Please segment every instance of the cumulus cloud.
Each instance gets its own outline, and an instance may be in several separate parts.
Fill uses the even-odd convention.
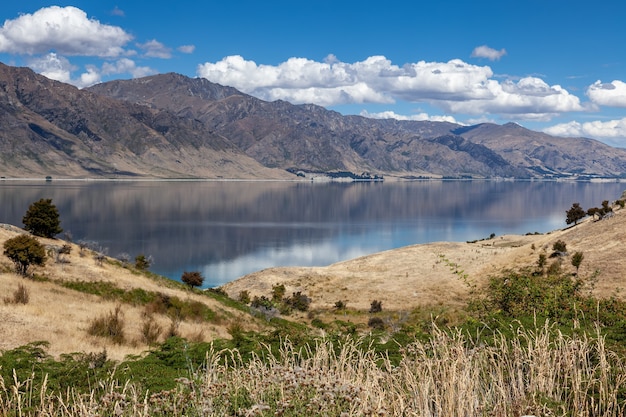
[[[167,47],[163,44],[154,39],[142,44],[137,44],[137,46],[143,50],[146,57],[159,58],[163,59],[167,59],[171,58],[171,49]]]
[[[576,121],[555,125],[544,129],[544,132],[555,136],[574,137],[589,137],[598,139],[615,144],[626,145],[626,118],[603,121],[593,121],[581,123]]]
[[[598,105],[618,107],[626,107],[626,83],[618,80],[615,80],[610,83],[602,83],[601,81],[597,81],[588,88],[586,93],[592,102]]]
[[[92,66],[88,66],[85,72],[81,74],[75,80],[71,76],[72,72],[78,69],[66,58],[53,53],[47,55],[35,58],[31,58],[28,63],[31,68],[42,75],[54,80],[72,84],[80,88],[92,85],[98,83],[101,79],[100,74],[96,67]]]
[[[134,60],[126,58],[122,58],[114,62],[108,62],[104,63],[102,67],[102,71],[103,75],[108,75],[123,74],[127,73],[131,74],[133,78],[138,78],[150,75],[156,74],[158,72],[150,67],[144,66],[137,66]]]
[[[445,115],[430,115],[424,112],[416,114],[408,115],[401,115],[396,113],[392,111],[387,111],[375,113],[371,113],[365,110],[364,110],[359,114],[364,117],[376,119],[392,119],[408,121],[427,121],[448,122],[452,123],[461,124],[462,123],[457,122],[454,117]]]
[[[491,48],[486,45],[476,47],[472,52],[470,57],[486,58],[492,61],[498,60],[507,53],[505,49],[498,50]]]
[[[291,58],[275,66],[258,64],[239,56],[228,56],[215,63],[208,62],[198,66],[197,74],[214,82],[235,87],[244,92],[266,100],[282,99],[295,103],[313,103],[324,106],[354,103],[393,103],[399,100],[414,102],[425,102],[438,107],[449,113],[482,114],[486,113],[513,115],[518,118],[547,119],[562,112],[583,110],[579,98],[557,85],[549,85],[537,77],[525,77],[518,80],[497,81],[490,67],[469,64],[457,59],[446,62],[428,62],[422,61],[398,66],[383,56],[373,56],[359,62],[343,63],[333,55],[329,55],[322,63],[303,58]]]
[[[177,48],[178,51],[183,53],[190,54],[194,52],[195,50],[195,45],[182,45]]]
[[[550,86],[541,79],[533,77],[525,77],[516,82],[508,80],[501,83],[491,80],[484,85],[490,93],[490,97],[485,99],[461,101],[447,101],[440,103],[444,109],[452,113],[480,114],[482,113],[507,115],[522,119],[548,120],[552,117],[564,112],[581,111],[585,110],[578,97],[570,93],[558,85]]]
[[[84,11],[72,6],[64,7],[52,6],[43,8],[32,14],[24,14],[13,20],[6,20],[0,31],[0,52],[32,55],[53,52],[63,55],[77,55],[107,57],[115,57],[124,54],[124,45],[133,38],[121,28],[103,24],[94,19],[89,19]]]

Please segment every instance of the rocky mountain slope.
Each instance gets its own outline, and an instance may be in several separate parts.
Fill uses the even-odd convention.
[[[234,178],[263,176],[270,178],[284,178],[284,173],[267,169],[244,154],[227,139],[209,131],[197,120],[180,117],[168,112],[105,97],[38,75],[26,68],[15,68],[0,64],[0,175],[10,177],[52,176],[57,177],[156,177],[180,178],[225,176]]]
[[[296,178],[285,170],[316,172],[345,171],[409,178],[422,177],[490,177],[545,178],[577,176],[588,177],[626,177],[626,150],[613,148],[595,140],[558,138],[525,129],[516,124],[463,126],[445,122],[378,120],[340,114],[314,105],[293,105],[283,101],[267,102],[206,80],[169,73],[131,80],[111,81],[82,90],[38,75],[26,68],[16,68],[0,64],[0,176],[11,177],[37,176],[70,177],[239,178]]]
[[[467,127],[445,122],[377,120],[356,116],[344,116],[315,105],[292,105],[283,101],[265,102],[228,87],[222,87],[203,79],[193,79],[170,73],[132,80],[114,81],[93,86],[90,90],[107,96],[169,110],[180,116],[193,117],[203,122],[209,129],[226,137],[247,154],[266,166],[325,171],[334,170],[369,171],[409,177],[415,176],[522,177],[557,177],[574,175],[593,176],[623,176],[626,172],[626,150],[612,148],[595,140],[585,139],[558,138],[526,129],[514,123],[504,125],[484,124]]]

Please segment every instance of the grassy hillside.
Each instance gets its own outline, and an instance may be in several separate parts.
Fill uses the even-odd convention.
[[[106,350],[109,358],[120,360],[130,354],[139,354],[149,348],[145,335],[146,327],[152,327],[153,333],[161,329],[159,336],[147,338],[152,342],[161,342],[172,333],[193,341],[208,341],[229,336],[226,328],[236,322],[246,330],[263,330],[267,325],[234,306],[224,302],[225,298],[210,292],[191,290],[184,285],[137,269],[132,265],[123,265],[120,261],[104,257],[100,262],[93,250],[82,248],[77,244],[56,239],[37,239],[48,248],[70,245],[71,253],[48,257],[44,267],[31,266],[29,278],[17,276],[11,260],[0,254],[0,294],[4,294],[4,301],[0,299],[0,350],[10,349],[37,341],[48,341],[48,352],[56,357],[69,352],[99,352]],[[117,310],[123,326],[124,341],[120,344],[108,338],[89,335],[88,329],[96,319],[109,316]],[[0,243],[25,231],[9,225],[0,225]],[[9,302],[21,285],[30,296],[27,304]]]

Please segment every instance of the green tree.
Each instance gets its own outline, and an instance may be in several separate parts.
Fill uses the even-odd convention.
[[[576,225],[579,220],[583,219],[586,215],[586,214],[585,210],[581,207],[579,203],[573,203],[572,207],[568,210],[566,212],[566,224],[570,224],[573,223]]]
[[[576,251],[572,256],[571,263],[576,269],[576,274],[578,274],[578,271],[581,264],[584,258],[584,256],[582,252],[581,252]]]
[[[190,272],[186,271],[182,274],[181,278],[182,282],[186,284],[190,287],[201,287],[204,281],[204,278],[200,272],[198,271],[194,271]]]
[[[135,257],[135,267],[140,270],[146,270],[151,266],[152,262],[152,261],[151,257],[147,257],[143,254],[140,254]]]
[[[53,204],[51,199],[42,199],[31,204],[28,209],[22,220],[26,230],[37,236],[49,238],[52,238],[63,231],[60,225],[59,213],[55,205]]]
[[[17,273],[25,277],[30,265],[44,265],[46,256],[44,247],[34,237],[26,235],[20,235],[13,238],[6,240],[4,244],[4,254],[15,263]]]

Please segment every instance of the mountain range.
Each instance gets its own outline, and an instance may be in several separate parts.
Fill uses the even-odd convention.
[[[312,104],[294,105],[284,101],[268,102],[207,80],[170,73],[129,80],[110,81],[82,89],[41,76],[26,68],[11,67],[0,63],[0,175],[4,177],[107,178],[226,178],[287,179],[310,174],[352,173],[404,178],[495,178],[563,178],[626,177],[626,149],[612,147],[593,139],[556,137],[526,129],[515,123],[500,125],[488,123],[466,126],[446,122],[383,120],[343,115]]]

